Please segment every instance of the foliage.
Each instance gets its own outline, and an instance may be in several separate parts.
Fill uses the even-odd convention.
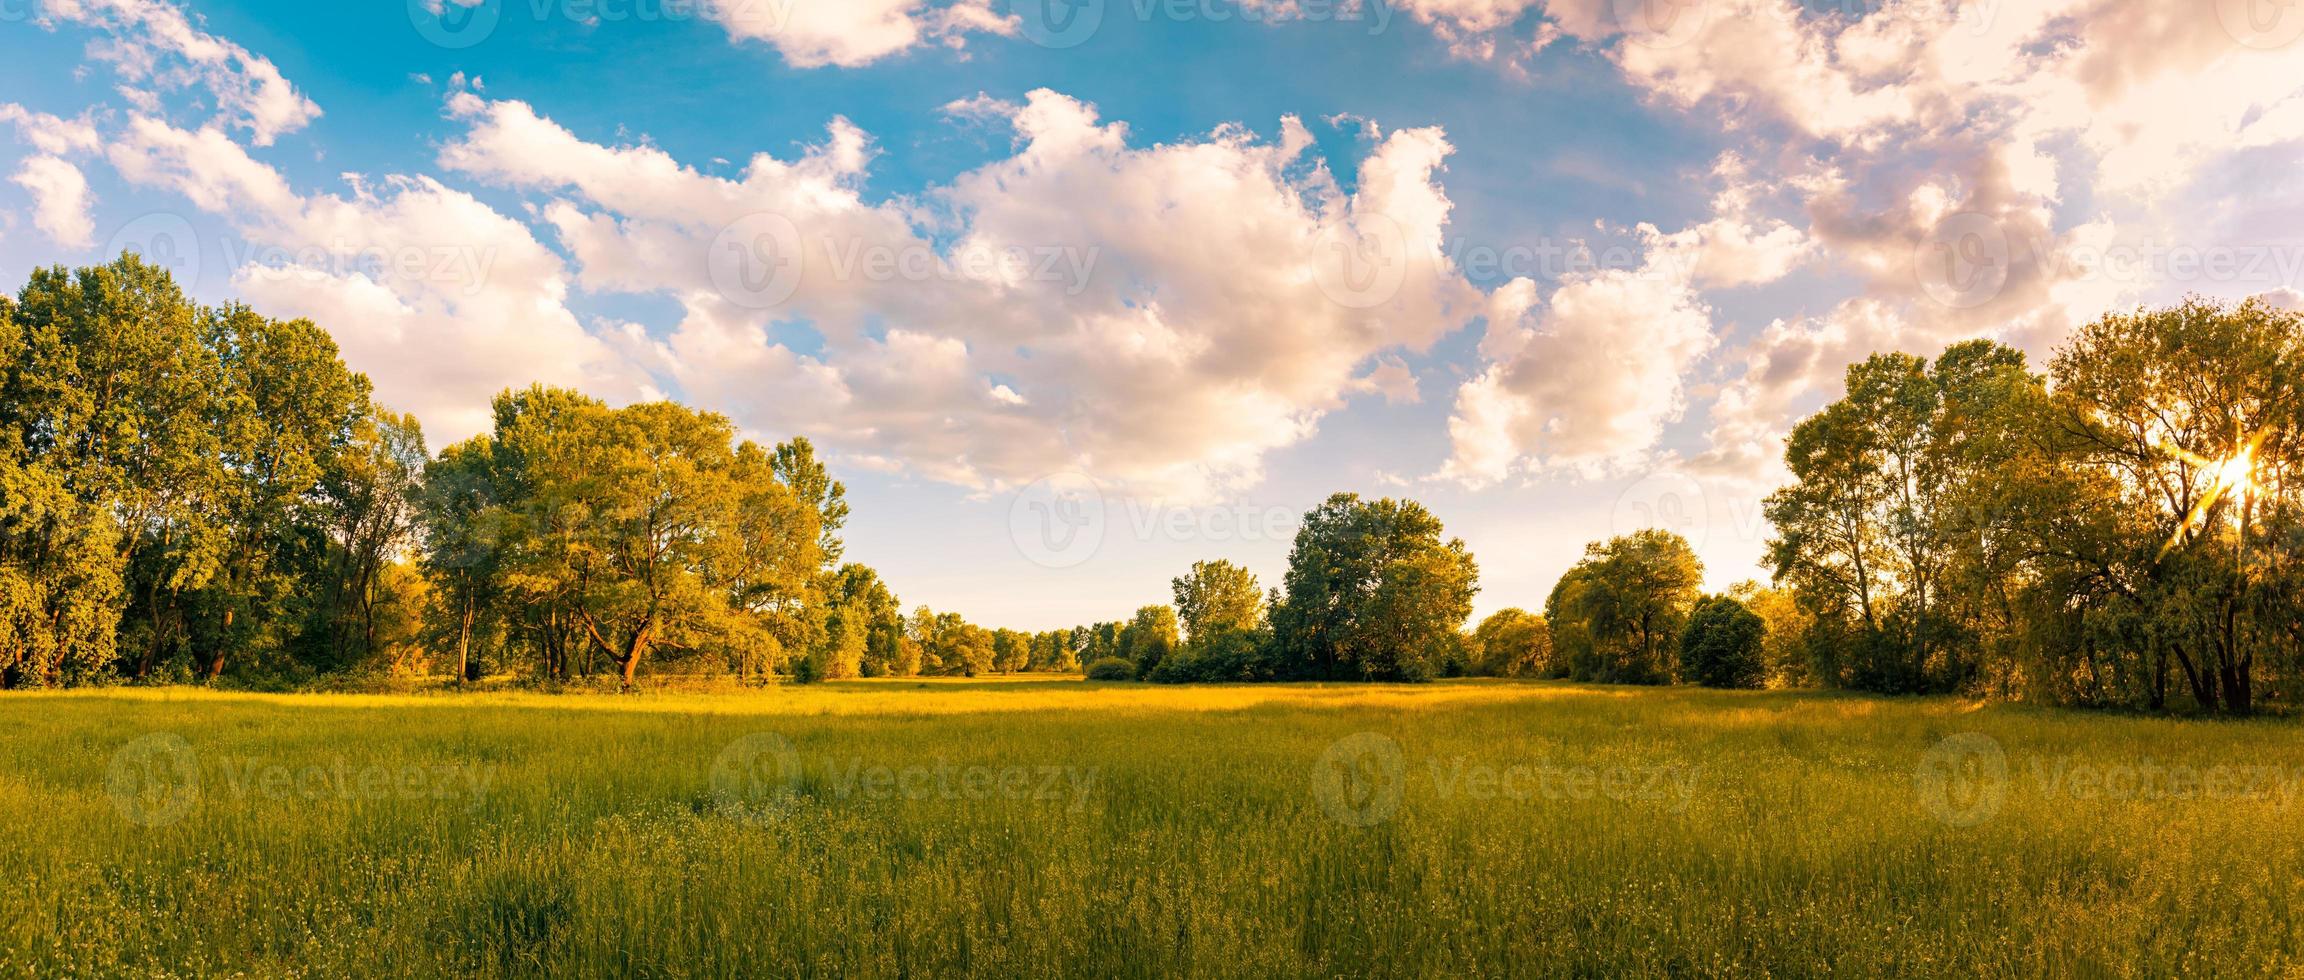
[[[1281,593],[1270,610],[1274,669],[1279,678],[1418,681],[1430,678],[1457,638],[1477,590],[1477,566],[1460,539],[1443,540],[1441,523],[1418,502],[1388,499],[1365,501],[1353,494],[1337,494],[1308,514],[1296,536]]]
[[[1137,678],[1136,666],[1134,662],[1117,656],[1100,658],[1089,665],[1085,673],[1086,679],[1092,681],[1131,681]]]
[[[1665,530],[1648,529],[1588,547],[1585,558],[1562,578],[1547,601],[1545,620],[1552,625],[1555,657],[1564,658],[1568,675],[1576,680],[1606,683],[1658,684],[1671,682],[1676,665],[1670,655],[1695,604],[1703,574],[1702,566],[1683,537]]]
[[[1507,608],[1490,615],[1475,628],[1469,644],[1472,657],[1469,673],[1490,677],[1532,677],[1555,676],[1552,637],[1549,625],[1545,618],[1517,608]]]
[[[1712,688],[1757,688],[1763,686],[1767,676],[1762,649],[1767,626],[1763,620],[1738,600],[1729,596],[1707,596],[1698,601],[1680,638],[1680,675],[1684,680]]]

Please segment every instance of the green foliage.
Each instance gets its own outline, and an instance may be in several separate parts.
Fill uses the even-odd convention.
[[[1233,631],[1254,631],[1261,625],[1263,617],[1263,596],[1256,577],[1245,569],[1224,560],[1195,562],[1190,573],[1171,582],[1182,635],[1187,639]]]
[[[1687,681],[1714,688],[1757,688],[1763,686],[1767,674],[1762,652],[1767,624],[1737,599],[1727,596],[1708,596],[1698,601],[1683,632],[1680,647],[1680,676]]]
[[[1135,662],[1117,656],[1100,658],[1089,665],[1085,672],[1086,679],[1093,681],[1132,681],[1138,677]]]
[[[1416,681],[1430,678],[1457,639],[1478,589],[1476,564],[1459,539],[1443,540],[1441,523],[1417,502],[1386,499],[1368,502],[1353,494],[1337,494],[1308,514],[1294,541],[1282,593],[1270,611],[1275,671],[1282,678]]]
[[[1490,615],[1475,628],[1468,645],[1471,658],[1469,673],[1479,676],[1500,677],[1537,677],[1553,675],[1553,647],[1550,626],[1543,616],[1532,614],[1517,608],[1507,608]]]
[[[1116,656],[1136,664],[1138,677],[1150,677],[1160,664],[1175,652],[1180,644],[1177,615],[1172,607],[1162,605],[1141,607],[1130,621],[1119,631]]]
[[[1685,539],[1668,531],[1648,529],[1587,547],[1586,557],[1562,578],[1547,601],[1545,620],[1551,626],[1555,657],[1564,660],[1568,676],[1581,681],[1636,684],[1670,683],[1677,665],[1671,655],[1696,600],[1704,571]]]

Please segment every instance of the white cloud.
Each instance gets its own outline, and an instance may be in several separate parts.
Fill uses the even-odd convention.
[[[1685,406],[1684,375],[1715,344],[1710,311],[1691,286],[1687,268],[1664,264],[1654,249],[1647,264],[1636,270],[1606,269],[1573,278],[1551,293],[1540,314],[1493,319],[1481,349],[1493,360],[1460,390],[1450,427],[1453,454],[1440,475],[1477,487],[1504,480],[1517,470],[1564,469],[1596,476],[1643,460]],[[1532,295],[1533,285],[1524,280],[1508,288],[1514,305]]]
[[[971,32],[1013,36],[1018,30],[1014,18],[994,12],[991,0],[959,0],[942,4],[919,0],[840,0],[831,3],[812,0],[729,0],[700,7],[737,40],[759,40],[774,46],[793,67],[857,67],[931,43],[960,49]]]
[[[40,9],[44,21],[75,23],[106,31],[108,40],[90,45],[91,56],[113,63],[124,82],[121,93],[144,112],[157,112],[157,89],[203,88],[215,104],[217,123],[248,131],[255,145],[270,145],[278,136],[298,131],[320,115],[319,107],[294,89],[270,60],[198,29],[181,8],[164,0],[46,0]]]
[[[561,258],[535,240],[525,226],[428,177],[392,178],[376,189],[355,181],[350,195],[301,194],[216,128],[187,132],[155,119],[137,117],[110,150],[110,161],[130,182],[173,189],[202,209],[225,217],[253,248],[249,263],[235,271],[232,292],[269,315],[312,318],[332,331],[349,365],[372,376],[381,400],[422,417],[436,445],[486,429],[488,398],[498,390],[537,381],[572,386],[617,401],[643,396],[647,389],[607,342],[588,333],[565,305],[568,287]]]
[[[969,99],[968,108],[1014,127],[1018,150],[907,201],[871,203],[859,191],[875,148],[843,119],[795,160],[758,156],[733,180],[704,175],[651,147],[589,144],[521,103],[455,96],[449,110],[472,130],[442,152],[445,167],[555,197],[543,207],[590,289],[669,294],[686,309],[680,327],[640,355],[688,396],[763,430],[819,434],[848,454],[901,459],[920,473],[964,485],[995,488],[1078,468],[1129,492],[1191,498],[1256,478],[1265,453],[1309,435],[1321,416],[1373,382],[1400,398],[1405,391],[1378,355],[1421,349],[1474,317],[1482,300],[1445,260],[1441,234],[1450,206],[1434,179],[1450,147],[1436,129],[1393,132],[1360,163],[1357,189],[1342,190],[1321,161],[1305,157],[1312,138],[1294,118],[1270,142],[1232,125],[1196,140],[1136,149],[1122,124],[1101,122],[1090,105],[1043,90],[1019,104]],[[728,280],[755,258],[760,272],[789,278],[754,310]],[[802,353],[785,342],[794,321],[821,337],[821,349]]]
[[[87,181],[76,166],[58,157],[41,155],[29,158],[10,180],[24,188],[34,198],[33,217],[35,226],[57,243],[69,248],[85,248],[94,244],[94,226],[89,213],[91,200]]]

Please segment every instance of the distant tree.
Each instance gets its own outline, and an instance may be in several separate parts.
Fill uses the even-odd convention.
[[[1172,585],[1181,633],[1187,641],[1229,630],[1252,631],[1259,626],[1263,617],[1263,598],[1256,576],[1244,569],[1225,560],[1195,562],[1189,575],[1174,579]]]
[[[1177,618],[1174,608],[1163,605],[1141,607],[1131,621],[1119,631],[1116,655],[1137,665],[1137,676],[1147,677],[1166,659],[1175,653],[1180,644]]]
[[[1468,617],[1477,587],[1477,567],[1460,540],[1443,540],[1441,523],[1415,501],[1365,501],[1352,494],[1337,494],[1308,514],[1294,541],[1282,594],[1270,611],[1276,667],[1281,676],[1312,679],[1419,680],[1431,677]]]
[[[1766,629],[1764,621],[1732,596],[1711,596],[1698,600],[1681,638],[1680,652],[1681,678],[1691,682],[1715,688],[1756,688],[1764,685],[1766,673],[1762,652]]]
[[[1107,657],[1096,660],[1085,671],[1086,679],[1093,681],[1131,681],[1137,678],[1135,665],[1126,659],[1115,657]]]
[[[1546,676],[1550,670],[1553,652],[1550,628],[1544,617],[1515,608],[1508,608],[1490,615],[1475,629],[1470,646],[1473,657],[1470,672],[1481,676],[1498,677]]]
[[[1029,667],[1031,659],[1031,636],[1018,631],[1003,628],[993,631],[993,670],[1002,673],[1012,673],[1024,671]]]
[[[1703,568],[1684,539],[1668,531],[1648,529],[1588,547],[1585,559],[1561,580],[1547,606],[1547,619],[1553,627],[1556,648],[1568,651],[1570,675],[1579,680],[1607,683],[1659,684],[1671,682],[1675,664],[1670,654],[1696,601]]]

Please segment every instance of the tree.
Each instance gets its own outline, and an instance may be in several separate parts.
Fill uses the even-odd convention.
[[[1547,607],[1547,620],[1554,626],[1556,647],[1569,653],[1570,676],[1582,681],[1646,684],[1669,683],[1676,665],[1665,654],[1678,637],[1695,602],[1702,577],[1702,566],[1685,540],[1668,530],[1648,529],[1587,547],[1586,557],[1556,587]]]
[[[1906,354],[1878,354],[1847,370],[1847,395],[1796,427],[1788,442],[1786,461],[1797,482],[1770,497],[1766,511],[1777,532],[1769,553],[1778,580],[1790,584],[1806,607],[1844,635],[1820,666],[1835,682],[1867,690],[1920,692],[1957,689],[1978,674],[1977,623],[1991,612],[1980,592],[2005,577],[2007,557],[1996,529],[2003,509],[1994,502],[2020,444],[2010,431],[2027,399],[2040,389],[2039,379],[2027,374],[2021,353],[1988,341],[1974,341],[1949,347],[1934,364]]]
[[[1761,618],[1730,596],[1708,596],[1697,602],[1680,641],[1681,678],[1707,687],[1726,688],[1756,688],[1764,685],[1766,669],[1761,654],[1766,628]]]
[[[1417,502],[1386,499],[1368,502],[1353,494],[1336,494],[1307,515],[1292,548],[1283,594],[1270,611],[1277,667],[1282,676],[1309,679],[1417,680],[1428,679],[1469,615],[1477,589],[1477,566],[1459,539],[1442,540],[1442,524]]]
[[[1141,607],[1130,622],[1120,630],[1117,656],[1136,665],[1138,677],[1149,677],[1160,664],[1174,654],[1180,644],[1177,615],[1173,608],[1165,605]]]
[[[850,562],[833,573],[826,589],[826,652],[822,657],[825,677],[835,679],[857,676],[881,676],[894,672],[904,628],[900,604],[872,568]]]
[[[453,636],[458,683],[472,679],[472,638],[482,616],[493,608],[503,586],[498,537],[506,515],[499,509],[504,495],[494,471],[497,455],[493,441],[485,435],[449,446],[424,468],[415,500],[423,545],[419,565],[434,580],[439,601],[432,607],[449,617],[445,628],[435,632]]]
[[[1187,642],[1227,631],[1253,631],[1260,625],[1263,615],[1263,596],[1256,577],[1245,569],[1224,560],[1195,562],[1189,574],[1171,581],[1182,635]]]
[[[2061,686],[2074,698],[2165,706],[2173,668],[2194,705],[2204,710],[2248,713],[2257,701],[2256,679],[2268,666],[2294,672],[2299,649],[2295,554],[2304,448],[2304,317],[2251,301],[2235,308],[2193,298],[2173,308],[2107,316],[2082,327],[2055,356],[2051,369],[2055,384],[2042,416],[2044,479],[2026,497],[2022,527],[2035,558],[2027,564],[2044,590],[2029,606],[2050,623],[2042,649],[2050,676],[2075,678]]]
[[[1490,615],[1475,628],[1471,641],[1471,672],[1480,676],[1497,677],[1547,676],[1552,668],[1553,648],[1550,628],[1544,617],[1516,608],[1506,608]]]
[[[350,445],[334,455],[333,464],[322,477],[320,519],[328,537],[330,566],[323,584],[327,599],[322,617],[336,665],[346,665],[376,655],[379,646],[380,608],[391,594],[385,573],[415,541],[420,513],[421,483],[428,460],[420,427],[414,417],[377,409],[354,425]]]

